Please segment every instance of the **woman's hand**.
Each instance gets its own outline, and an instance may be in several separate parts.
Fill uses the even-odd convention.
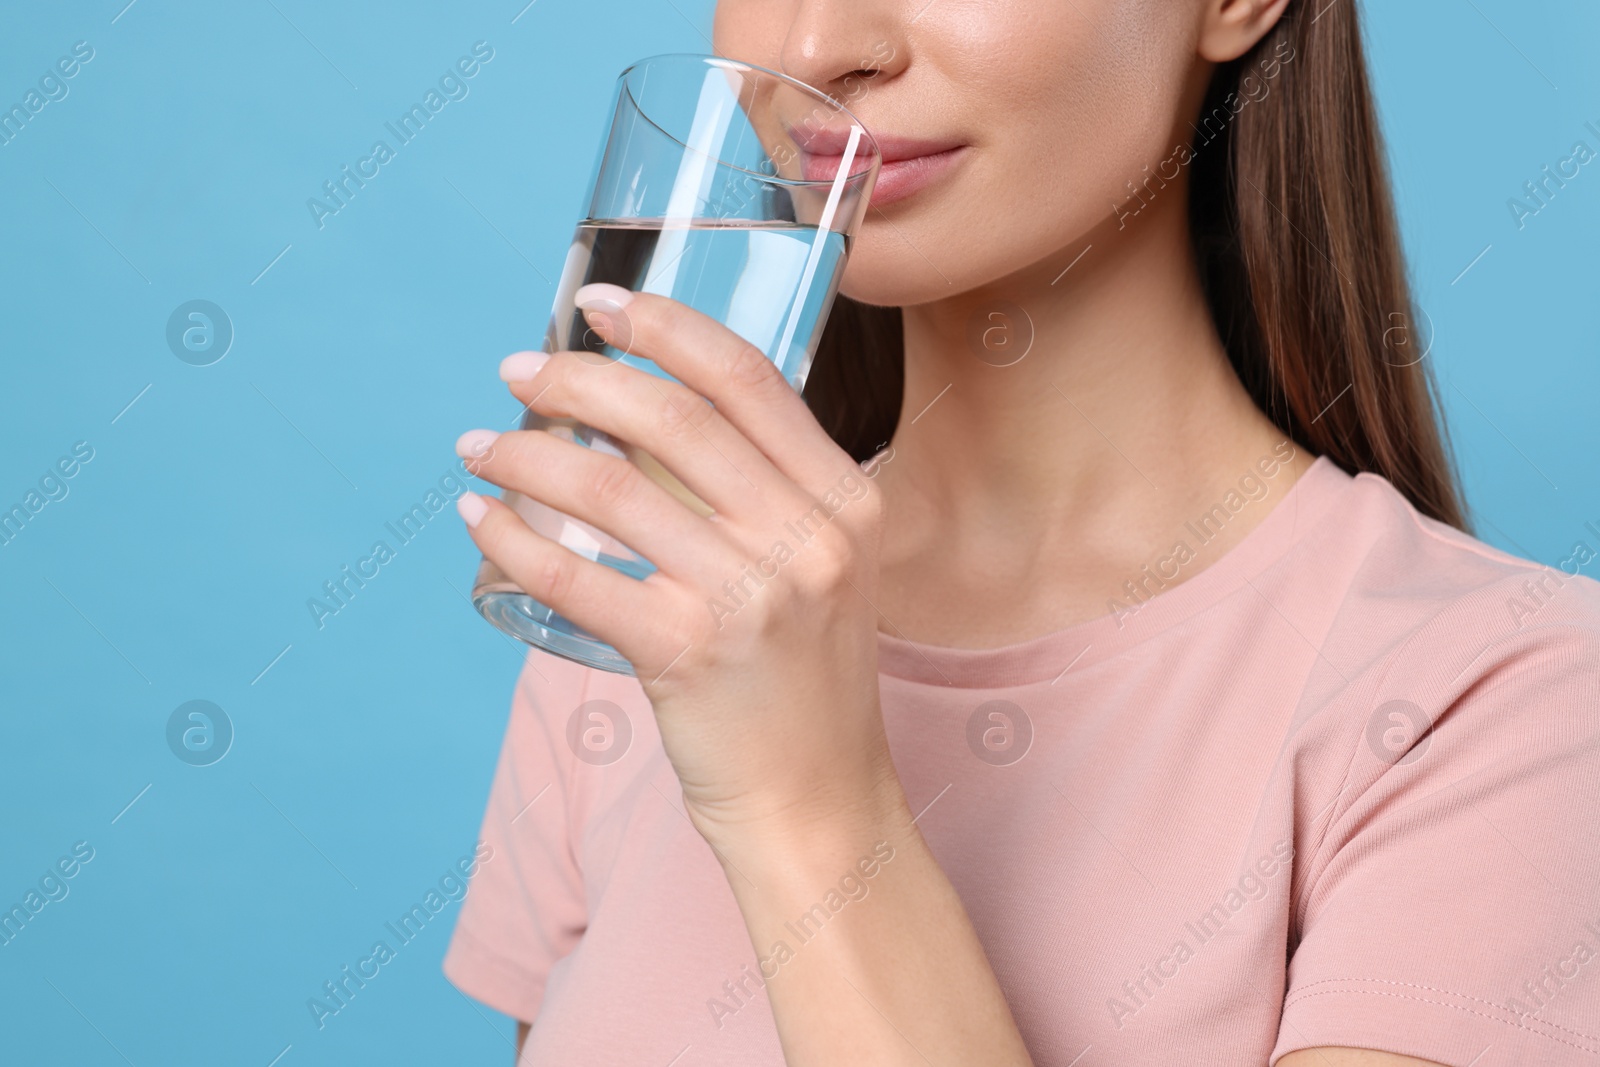
[[[730,329],[674,300],[608,285],[589,285],[577,294],[591,326],[612,346],[653,361],[684,384],[570,352],[516,354],[501,366],[513,394],[540,415],[576,418],[652,455],[716,513],[704,518],[629,461],[538,431],[470,431],[457,446],[477,475],[593,524],[649,559],[659,570],[640,582],[542,537],[498,500],[465,494],[459,505],[478,546],[531,596],[613,645],[632,663],[656,714],[665,750],[680,778],[690,817],[714,847],[752,834],[806,834],[853,812],[874,818],[905,804],[888,753],[878,701],[875,590],[882,501],[872,474],[832,442],[772,362]]]
[[[938,1049],[948,1062],[1025,1065],[1031,1061],[962,903],[918,831],[889,755],[878,698],[875,592],[882,505],[872,464],[865,471],[825,435],[799,396],[761,352],[713,320],[667,298],[596,285],[578,290],[590,323],[611,345],[653,360],[684,386],[620,364],[601,365],[572,353],[514,355],[501,367],[516,396],[542,415],[575,418],[644,450],[714,510],[707,518],[630,463],[545,433],[471,431],[457,445],[481,476],[591,523],[652,561],[659,570],[640,582],[538,535],[504,504],[466,493],[459,504],[481,550],[536,599],[610,643],[631,661],[654,708],[665,749],[682,785],[689,816],[719,857],[758,956],[787,1064],[803,1067],[851,1063],[906,1064],[926,1062],[922,1049]],[[875,856],[873,895],[830,919],[827,931],[791,953],[789,924]]]

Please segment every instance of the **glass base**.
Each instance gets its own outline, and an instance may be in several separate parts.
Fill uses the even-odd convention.
[[[500,630],[528,644],[587,666],[614,673],[631,675],[635,673],[631,663],[612,647],[521,591],[484,591],[473,596],[473,603],[481,615]]]

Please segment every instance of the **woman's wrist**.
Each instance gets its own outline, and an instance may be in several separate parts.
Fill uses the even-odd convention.
[[[831,776],[801,797],[766,797],[741,807],[739,813],[721,812],[713,815],[691,809],[691,820],[713,849],[730,878],[748,877],[753,868],[802,878],[830,870],[844,859],[886,841],[888,847],[900,847],[916,830],[905,793],[886,750],[855,773]]]
[[[927,853],[897,777],[893,776],[858,796],[781,817],[740,824],[736,830],[707,836],[740,907],[757,953],[781,958],[780,943],[797,949],[822,922],[849,915],[841,929],[857,928],[881,908],[867,899],[879,897],[900,879],[895,875]]]

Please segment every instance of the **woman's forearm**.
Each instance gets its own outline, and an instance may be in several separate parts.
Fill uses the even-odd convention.
[[[884,799],[862,812],[789,832],[753,831],[736,841],[719,841],[717,849],[750,933],[788,1067],[834,1067],[842,1063],[879,1065],[982,1064],[986,1067],[1024,1067],[1032,1062],[961,900],[923,840],[897,782]]]

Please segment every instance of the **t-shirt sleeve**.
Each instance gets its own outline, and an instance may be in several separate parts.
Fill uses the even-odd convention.
[[[588,668],[532,650],[516,683],[509,720],[482,825],[481,840],[493,849],[471,881],[444,963],[445,974],[460,990],[499,1011],[530,1023],[537,1017],[551,968],[575,947],[587,924],[585,888],[571,842],[571,754],[564,742],[563,713],[580,705]]]
[[[1455,624],[1405,650],[1383,680],[1352,746],[1344,792],[1303,839],[1310,848],[1296,905],[1296,930],[1278,1039],[1269,1062],[1298,1049],[1331,1046],[1377,1049],[1451,1065],[1600,1065],[1600,631],[1592,585],[1570,591],[1583,609],[1562,620],[1554,607],[1547,618],[1507,636]],[[1430,693],[1442,697],[1419,723],[1414,709],[1428,705]]]

